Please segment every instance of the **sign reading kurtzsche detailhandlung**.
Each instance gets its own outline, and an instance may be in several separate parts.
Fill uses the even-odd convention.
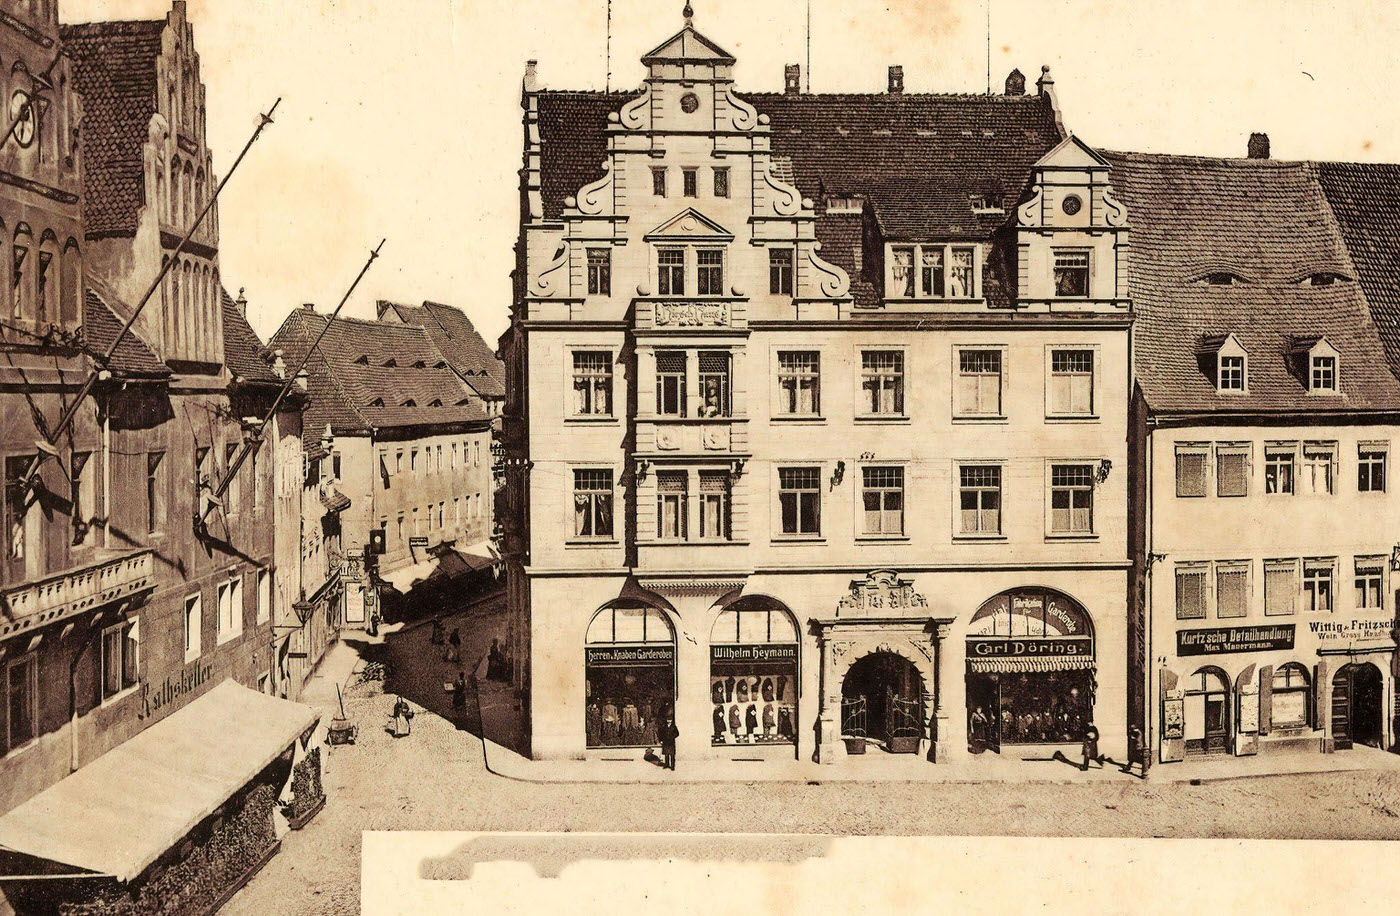
[[[1177,656],[1190,656],[1276,650],[1288,650],[1294,648],[1295,624],[1280,624],[1274,625],[1221,628],[1206,628],[1177,631]]]

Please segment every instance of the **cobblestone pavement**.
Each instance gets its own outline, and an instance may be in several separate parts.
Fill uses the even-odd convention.
[[[888,834],[1400,839],[1400,775],[1367,771],[1236,780],[1195,786],[1150,784],[1133,781],[1066,784],[823,783],[537,784],[496,777],[484,770],[481,741],[443,716],[451,712],[440,682],[451,679],[448,666],[428,647],[425,627],[420,638],[389,639],[390,686],[429,709],[415,717],[411,736],[395,740],[382,729],[393,700],[379,681],[351,686],[346,697],[347,714],[361,725],[358,744],[330,749],[326,774],[327,806],[309,826],[284,838],[281,852],[223,910],[231,914],[358,912],[361,830],[804,832],[845,835]],[[463,628],[463,659],[480,658],[500,620],[500,606],[485,606]]]

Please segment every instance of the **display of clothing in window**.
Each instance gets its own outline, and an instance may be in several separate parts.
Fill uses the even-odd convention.
[[[736,692],[736,700],[741,703],[749,701],[749,682],[747,678],[741,678],[738,682]]]
[[[712,702],[716,704],[723,704],[725,701],[725,686],[723,681],[716,680],[712,683],[711,692]]]
[[[737,740],[742,724],[740,711],[738,705],[730,706],[728,714],[728,719],[729,729],[731,733]]]
[[[720,704],[715,706],[713,714],[713,736],[716,742],[722,742],[724,737],[726,721],[724,705]]]
[[[775,709],[773,703],[767,703],[764,707],[762,715],[762,720],[763,734],[765,738],[771,737],[776,726]]]
[[[620,735],[620,719],[618,708],[609,700],[602,706],[602,735],[604,744],[616,744]]]
[[[765,702],[771,702],[775,699],[774,692],[774,686],[772,678],[764,678],[761,687],[762,697]]]
[[[758,718],[755,705],[750,704],[747,708],[745,714],[745,724],[748,736],[752,737],[758,728]]]

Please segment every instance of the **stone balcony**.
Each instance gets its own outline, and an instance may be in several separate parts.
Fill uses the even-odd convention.
[[[133,552],[107,553],[78,567],[0,589],[0,639],[5,639],[154,588],[154,552],[148,548]]]

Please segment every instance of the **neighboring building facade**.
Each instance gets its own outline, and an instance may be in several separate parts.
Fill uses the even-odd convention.
[[[1388,749],[1394,746],[1396,496],[1391,463],[1400,432],[1400,390],[1350,250],[1319,180],[1332,166],[1271,160],[1257,136],[1247,160],[1112,154],[1114,184],[1134,218],[1130,279],[1138,311],[1133,435],[1136,550],[1142,577],[1133,622],[1143,627],[1149,748],[1155,761],[1167,763],[1198,755],[1256,755],[1294,748],[1328,752],[1365,744]]]
[[[276,690],[272,651],[273,449],[267,442],[252,453],[221,498],[214,495],[220,477],[281,388],[239,306],[221,292],[217,275],[217,216],[211,213],[183,262],[119,342],[117,334],[193,219],[189,199],[202,205],[213,185],[205,143],[203,94],[183,1],[162,20],[59,26],[53,3],[6,3],[0,35],[26,34],[40,47],[23,60],[49,59],[61,43],[69,57],[56,67],[30,144],[0,148],[0,168],[12,169],[4,195],[21,194],[23,209],[0,217],[40,229],[36,252],[12,251],[22,270],[14,314],[44,341],[14,345],[6,391],[5,608],[0,620],[6,738],[0,769],[0,901],[123,905],[156,893],[193,860],[213,892],[275,851],[275,807],[316,713],[263,695]],[[101,370],[73,425],[51,446],[36,447],[90,371]],[[53,822],[121,825],[134,817],[150,830],[112,826],[54,836]],[[22,488],[23,469],[36,451],[50,452],[35,490]],[[74,261],[45,257],[49,243],[62,237]],[[34,884],[8,878],[39,873],[72,875]],[[170,797],[168,785],[197,783],[202,790]],[[81,123],[73,92],[83,95]],[[28,370],[37,355],[46,369]]]
[[[362,561],[372,528],[384,529],[386,552],[377,558],[377,573],[403,593],[433,568],[435,550],[445,544],[466,550],[486,542],[492,533],[491,422],[478,395],[455,370],[423,327],[400,323],[337,318],[307,363],[308,395],[304,441],[317,441],[330,430],[330,478],[350,505],[341,512],[341,530],[347,559],[345,624],[363,627],[378,600]],[[270,343],[288,366],[297,366],[329,319],[308,306],[291,313]]]
[[[527,699],[534,757],[581,757],[656,746],[656,729],[674,712],[683,756],[838,760],[870,743],[942,762],[974,751],[1036,757],[1076,745],[1093,722],[1109,754],[1122,755],[1126,736],[1128,558],[1126,464],[1129,304],[1126,287],[1127,218],[1108,186],[1108,162],[1063,131],[1047,72],[1030,97],[1014,72],[1003,97],[906,95],[896,67],[885,95],[805,95],[791,67],[785,94],[735,94],[731,56],[687,25],[643,59],[648,74],[640,94],[539,90],[532,62],[525,75],[522,209],[512,326],[505,336],[508,603],[516,681]]]

